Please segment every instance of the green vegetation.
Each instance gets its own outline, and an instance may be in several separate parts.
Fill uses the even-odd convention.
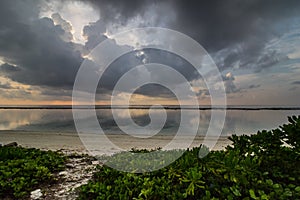
[[[19,147],[0,147],[0,198],[14,198],[18,199],[23,198],[29,195],[30,191],[36,188],[41,184],[50,183],[48,182],[54,181],[53,173],[62,170],[64,167],[64,163],[66,158],[61,154],[55,152],[49,151],[43,151],[36,149],[30,149]]]
[[[194,148],[187,151],[177,160],[165,168],[152,172],[146,172],[138,174],[122,172],[105,166],[99,168],[98,172],[95,173],[93,180],[79,188],[79,199],[246,199],[300,199],[300,117],[288,117],[289,124],[284,125],[277,129],[270,131],[262,131],[250,136],[245,135],[239,136],[234,135],[229,138],[233,144],[222,151],[212,151],[205,157],[201,159],[198,156],[200,148]],[[117,154],[114,159],[127,159],[121,154]],[[139,163],[138,159],[129,161],[134,164]],[[170,155],[174,152],[179,151],[169,151]],[[144,162],[142,166],[148,166]],[[127,169],[133,169],[129,165]],[[135,150],[136,153],[140,152]]]

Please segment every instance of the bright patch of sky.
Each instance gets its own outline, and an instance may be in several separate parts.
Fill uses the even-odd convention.
[[[65,1],[63,4],[58,1],[51,1],[48,6],[48,10],[42,10],[40,14],[41,17],[47,17],[51,18],[52,13],[59,13],[62,17],[64,19],[69,22],[72,26],[73,30],[72,33],[74,38],[74,42],[83,44],[86,42],[86,38],[83,37],[82,31],[84,27],[85,26],[92,22],[96,22],[100,17],[99,11],[94,8],[89,4],[79,1]]]

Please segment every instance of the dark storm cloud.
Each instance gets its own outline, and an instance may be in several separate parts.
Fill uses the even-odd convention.
[[[194,38],[209,51],[221,71],[232,68],[236,65],[242,69],[252,69],[256,72],[266,69],[287,58],[274,50],[265,50],[266,45],[270,39],[280,36],[284,30],[280,29],[277,25],[292,17],[297,16],[300,9],[300,1],[296,0],[285,1],[281,0],[254,0],[250,1],[230,0],[225,1],[215,0],[207,1],[151,0],[93,0],[83,1],[99,8],[101,19],[97,21],[86,25],[83,30],[83,35],[88,39],[84,46],[72,42],[71,24],[61,17],[60,13],[54,13],[51,18],[39,18],[39,10],[45,6],[44,1],[32,0],[20,1],[12,0],[10,1],[0,1],[0,57],[6,63],[0,66],[0,73],[17,82],[45,87],[43,94],[56,96],[60,94],[69,95],[72,88],[77,71],[83,59],[81,54],[86,54],[100,42],[106,39],[107,25],[126,26],[130,20],[137,16],[146,21],[137,25],[162,26],[180,31]],[[134,52],[116,60],[103,76],[101,92],[109,93],[122,75],[134,66],[148,62],[154,62],[171,66],[180,72],[189,80],[193,80],[199,78],[192,67],[185,61],[169,53],[151,50],[145,50],[145,55],[137,57]],[[157,96],[173,96],[166,90],[153,85],[137,90],[136,93],[152,96],[154,90]],[[234,83],[234,76],[224,78],[227,93],[240,92]],[[146,23],[149,16],[145,15],[154,4],[154,9],[162,9],[149,14],[157,15],[154,19],[161,22]],[[161,24],[166,16],[174,18]],[[50,91],[54,87],[63,90]],[[175,13],[174,17],[170,14],[170,10]],[[66,1],[60,1],[62,5]]]
[[[295,81],[291,84],[300,85],[300,81]]]
[[[104,20],[98,20],[97,22],[91,23],[83,28],[83,34],[86,38],[87,36],[87,41],[85,44],[85,48],[86,46],[87,50],[91,50],[96,47],[99,43],[103,41],[108,38],[103,34],[106,32],[106,27],[104,22],[102,21]]]
[[[153,0],[155,1],[143,0],[132,0],[128,1],[118,0],[88,0],[83,2],[89,2],[93,5],[99,8],[101,16],[102,19],[106,22],[116,21],[120,21],[122,23],[126,23],[127,20],[131,18],[136,16],[138,14],[142,13],[146,10],[148,5],[159,2],[160,1]]]
[[[157,63],[168,66],[176,70],[181,74],[189,81],[191,81],[200,78],[198,73],[196,69],[188,62],[182,58],[172,53],[166,51],[154,49],[148,48],[150,49],[143,49],[143,51],[133,51],[120,57],[111,64],[104,73],[102,77],[99,82],[100,87],[105,89],[108,91],[112,91],[115,85],[120,78],[127,72],[131,69],[136,66],[145,64],[150,63]],[[134,92],[137,94],[140,94],[150,96],[156,95],[162,97],[173,97],[174,95],[167,89],[156,84],[150,84],[145,87],[142,87]],[[172,76],[166,76],[166,74],[153,74],[150,69],[147,71],[151,76],[155,76],[165,80],[166,82],[175,84],[177,80]]]
[[[152,97],[158,94],[159,94],[160,97],[165,98],[173,99],[177,99],[174,93],[170,90],[169,89],[158,84],[147,84],[149,85],[145,85],[139,88],[135,91],[135,94],[140,94]]]
[[[5,63],[4,64],[0,66],[0,73],[1,71],[7,73],[11,73],[15,72],[20,71],[20,67],[19,69],[18,67]]]
[[[56,22],[65,22],[61,25],[55,25],[52,19],[48,18],[39,18],[38,13],[40,4],[39,1],[30,0],[26,1],[1,1],[0,6],[0,56],[5,60],[3,61],[17,66],[5,64],[0,67],[0,70],[9,78],[18,82],[33,85],[60,87],[71,88],[73,84],[76,73],[82,60],[80,52],[76,50],[77,45],[69,41],[65,41],[65,35],[70,33],[65,31],[70,28],[67,23],[58,15],[54,15]]]
[[[251,1],[243,1],[233,0],[223,1],[214,0],[210,1],[189,1],[188,3],[184,1],[177,1],[174,3],[177,13],[177,21],[172,27],[185,33],[196,39],[202,45],[211,53],[224,49],[230,54],[224,55],[223,62],[218,63],[219,68],[222,70],[232,67],[238,60],[241,68],[253,68],[255,72],[259,72],[263,69],[270,67],[285,58],[281,56],[279,52],[271,51],[266,51],[264,48],[267,42],[272,38],[280,36],[284,30],[278,30],[277,25],[290,17],[299,16],[300,1],[294,0],[288,2],[280,0],[270,1],[272,0],[261,1],[257,0]]]
[[[271,35],[276,34],[272,29],[274,24],[278,21],[298,14],[300,6],[300,1],[294,0],[288,2],[281,0],[259,0],[245,1],[233,0],[221,1],[217,0],[205,1],[206,2],[193,0],[188,2],[178,0],[173,4],[178,14],[176,23],[180,30],[184,31],[195,38],[209,50],[216,50],[221,49],[238,42],[242,42],[252,37],[258,36],[263,40]]]
[[[51,15],[51,17],[54,23],[60,25],[63,30],[64,30],[64,34],[62,38],[66,41],[71,41],[73,38],[73,36],[71,32],[72,31],[72,27],[70,23],[63,19],[59,13],[55,13]]]
[[[260,36],[262,40],[270,35],[278,34],[272,31],[274,23],[278,21],[298,14],[300,6],[299,0],[292,0],[287,2],[282,0],[257,0],[247,1],[231,0],[221,1],[217,0],[203,1],[192,0],[188,1],[174,0],[151,1],[141,0],[126,1],[120,0],[89,0],[92,4],[99,7],[101,16],[105,21],[116,21],[121,20],[123,22],[137,15],[142,15],[146,12],[149,5],[164,3],[168,4],[171,9],[175,10],[176,14],[176,22],[167,26],[185,33],[196,39],[209,50],[219,50],[229,46],[237,42],[242,42],[256,35]],[[166,16],[170,13],[164,13]],[[258,43],[255,45],[262,45]]]
[[[161,19],[165,16],[170,15],[170,10],[175,12],[175,16],[173,22],[165,23],[155,23],[150,25],[155,26],[163,24],[162,27],[171,28],[180,31],[190,36],[195,39],[209,51],[209,53],[213,54],[223,49],[229,53],[215,55],[220,57],[213,57],[214,59],[219,60],[218,65],[221,70],[233,67],[235,62],[240,61],[240,68],[253,68],[256,73],[275,64],[285,58],[281,56],[279,52],[269,51],[265,51],[264,47],[269,40],[280,35],[285,31],[278,28],[278,24],[282,23],[286,23],[285,20],[295,16],[299,16],[300,5],[300,1],[296,0],[292,0],[287,2],[283,0],[256,0],[248,1],[230,0],[222,1],[218,0],[204,1],[190,0],[192,1],[170,0],[155,1],[137,0],[131,1],[91,0],[92,5],[96,5],[99,9],[102,18],[107,22],[119,23],[124,26],[128,20],[137,16],[145,17],[145,13],[151,5],[156,5],[167,4],[165,12],[160,12],[160,16],[157,20]],[[147,17],[143,19],[147,22]]]

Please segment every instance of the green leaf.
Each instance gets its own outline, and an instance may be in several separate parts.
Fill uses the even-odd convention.
[[[257,198],[253,189],[250,189],[249,192],[251,198],[253,199],[257,199]]]

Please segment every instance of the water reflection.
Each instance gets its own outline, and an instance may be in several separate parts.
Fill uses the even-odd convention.
[[[33,122],[38,121],[41,117],[42,112],[37,111],[33,112],[29,110],[0,110],[0,130],[10,130],[19,129],[17,128],[21,126],[25,126],[29,125]]]
[[[72,110],[68,109],[53,109],[49,110],[45,109],[40,110],[36,109],[0,109],[0,130],[16,130],[39,131],[71,132],[75,132],[75,128],[72,115]],[[241,134],[247,134],[256,133],[258,130],[275,128],[282,124],[287,122],[287,116],[296,115],[300,115],[300,111],[286,110],[260,110],[256,111],[238,110],[229,110],[227,113],[226,119],[222,135]],[[96,112],[100,124],[105,133],[114,134],[122,133],[113,118],[111,110],[100,109]],[[162,129],[161,134],[175,134],[181,121],[180,110],[166,110],[167,120]],[[145,126],[149,124],[150,120],[148,110],[136,109],[130,110],[130,114],[134,122],[140,126]],[[211,115],[210,110],[189,110],[192,117],[194,112],[200,112],[200,121],[198,133],[200,135],[205,135],[208,127]],[[185,132],[188,134],[191,126],[198,121],[190,117],[189,121],[183,122]],[[123,109],[117,110],[117,114],[120,118],[121,123],[125,126],[128,121]],[[155,110],[153,114],[154,117],[161,114],[162,110]],[[88,125],[89,121],[89,116],[84,120]],[[92,131],[94,127],[90,127]]]

